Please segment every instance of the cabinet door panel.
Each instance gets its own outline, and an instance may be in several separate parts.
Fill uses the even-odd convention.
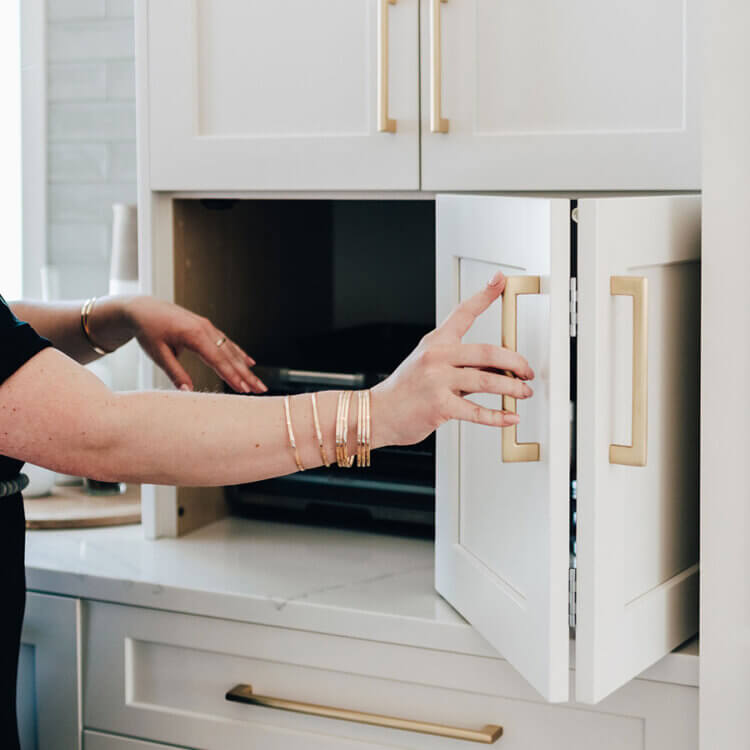
[[[418,0],[399,0],[393,5],[376,0],[328,0],[323,4],[300,0],[163,0],[148,3],[148,109],[152,189],[275,190],[414,189],[418,188],[418,60],[417,46]],[[387,46],[388,115],[396,121],[396,132],[378,132],[378,58],[381,38]],[[379,35],[379,13],[388,14],[385,37]]]
[[[577,510],[578,596],[577,600],[576,699],[597,702],[698,631],[698,462],[700,305],[700,202],[697,196],[583,200],[579,205],[578,455]],[[642,327],[647,334],[647,367],[645,393],[646,455],[644,467],[611,462],[610,444],[630,445],[633,437],[634,362],[634,317],[632,297],[611,295],[611,277],[645,278],[647,301]]]
[[[552,0],[448,0],[440,5],[442,68],[438,84],[442,93],[442,116],[449,121],[447,133],[430,133],[428,116],[423,116],[423,187],[431,190],[654,189],[699,188],[697,33],[695,0],[608,2],[584,0],[562,3]],[[429,115],[434,70],[429,63],[432,0],[422,8],[422,111]]]
[[[567,696],[568,644],[567,618],[568,438],[569,360],[567,330],[567,297],[569,266],[568,201],[467,196],[439,196],[437,202],[437,278],[438,320],[443,320],[457,302],[478,291],[498,268],[510,276],[539,275],[541,294],[518,297],[518,347],[535,369],[534,398],[519,404],[518,442],[539,442],[539,461],[513,463],[502,461],[501,431],[469,423],[447,423],[437,434],[436,589],[549,700],[564,700]],[[483,315],[465,338],[466,342],[501,343],[501,311],[499,302]],[[500,409],[500,397],[482,395],[473,400]]]

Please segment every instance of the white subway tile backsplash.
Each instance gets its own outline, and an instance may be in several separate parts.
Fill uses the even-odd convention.
[[[56,102],[50,104],[48,110],[48,142],[79,140],[89,141],[130,140],[135,138],[135,106],[133,102]]]
[[[49,62],[119,59],[132,59],[134,55],[134,29],[132,20],[124,19],[81,23],[49,24],[47,31],[47,53]]]
[[[130,181],[135,181],[137,176],[136,142],[132,141],[112,144],[110,147],[110,156],[109,160],[110,168],[110,180],[115,181],[123,182]]]
[[[76,262],[94,262],[98,263],[108,261],[111,251],[111,226],[105,223],[87,224],[63,224],[53,223],[48,228],[48,257],[51,264],[58,264]]]
[[[48,189],[48,214],[50,222],[65,223],[108,223],[111,219],[113,202],[136,203],[136,184],[132,183],[72,184],[51,184]]]
[[[51,21],[56,21],[72,19],[95,18],[99,18],[104,16],[106,11],[106,5],[105,0],[47,0],[46,6],[47,10],[47,18]]]
[[[96,182],[105,180],[108,175],[109,152],[106,144],[70,143],[57,143],[48,145],[48,181],[53,182]]]
[[[48,67],[48,76],[47,80],[49,101],[105,99],[107,90],[106,67],[104,63],[73,63],[69,64],[53,64]]]
[[[59,270],[63,298],[78,298],[107,292],[111,238],[112,204],[116,202],[134,203],[136,199],[136,151],[135,146],[133,0],[48,0],[47,39],[48,75],[48,209],[47,252],[49,263]]]
[[[114,17],[129,18],[134,16],[134,0],[107,0],[107,15],[110,17]]]
[[[116,61],[107,63],[107,96],[111,99],[135,100],[135,72],[133,59],[124,61]]]

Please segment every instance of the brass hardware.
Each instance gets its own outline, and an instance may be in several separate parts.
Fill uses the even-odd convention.
[[[431,60],[431,133],[447,133],[449,129],[449,121],[441,116],[441,86],[442,82],[441,49],[441,16],[440,3],[448,0],[431,0],[431,44],[430,48]]]
[[[647,279],[642,277],[612,276],[610,282],[612,296],[620,295],[633,297],[633,351],[632,400],[632,442],[631,446],[611,444],[609,448],[609,463],[633,466],[645,466],[647,461],[648,413],[648,324]]]
[[[388,58],[388,5],[395,5],[398,0],[379,0],[378,7],[378,70],[377,75],[378,97],[377,105],[378,113],[378,132],[396,133],[396,121],[388,117],[388,103],[389,99],[388,74],[389,67]]]
[[[384,727],[440,736],[489,744],[494,743],[503,733],[502,727],[495,725],[487,725],[479,730],[464,729],[437,724],[403,719],[380,715],[288,700],[253,694],[251,685],[239,684],[226,693],[226,700],[236,702],[262,706],[300,713]]]
[[[540,276],[515,276],[507,277],[502,303],[502,347],[512,351],[517,351],[517,296],[523,294],[540,294]],[[513,425],[502,428],[502,462],[529,462],[540,461],[540,443],[518,443],[517,438],[517,425]],[[516,398],[504,394],[503,399],[503,409],[510,413],[516,413]]]

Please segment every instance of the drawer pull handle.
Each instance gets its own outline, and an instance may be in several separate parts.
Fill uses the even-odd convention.
[[[540,276],[515,276],[507,277],[502,303],[502,347],[512,351],[517,351],[517,296],[523,294],[540,294]],[[517,439],[517,425],[513,425],[502,428],[502,462],[534,462],[540,460],[540,443],[519,443]],[[503,409],[510,413],[516,413],[516,398],[504,394],[503,399]]]
[[[632,409],[632,445],[609,444],[609,463],[633,466],[647,466],[648,412],[648,324],[647,279],[642,277],[613,276],[610,280],[610,296],[631,296],[633,300]]]
[[[397,0],[379,0],[378,7],[378,70],[377,74],[378,92],[378,132],[396,133],[396,121],[388,117],[388,103],[389,99],[388,86],[389,57],[388,46],[388,5],[395,5]]]
[[[430,41],[431,73],[431,133],[447,133],[449,129],[449,120],[442,118],[441,94],[442,76],[441,53],[441,12],[440,3],[448,0],[431,0],[431,37]]]
[[[356,711],[288,700],[253,694],[251,685],[239,684],[226,693],[226,700],[236,702],[262,706],[300,713],[378,726],[483,743],[491,744],[498,740],[503,732],[502,726],[488,725],[479,730],[465,729]]]

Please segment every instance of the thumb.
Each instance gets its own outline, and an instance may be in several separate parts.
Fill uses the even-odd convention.
[[[164,370],[174,385],[181,390],[193,391],[193,384],[191,378],[178,360],[171,348],[166,344],[162,342],[156,348],[152,355],[154,362]]]

